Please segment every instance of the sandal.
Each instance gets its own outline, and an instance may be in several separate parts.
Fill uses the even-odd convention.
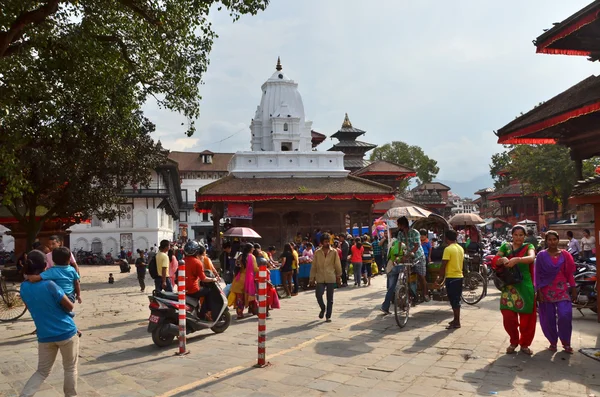
[[[531,356],[533,355],[533,351],[528,347],[522,347],[519,351],[529,356]]]
[[[446,329],[449,330],[454,329],[458,329],[462,327],[459,325],[453,324],[451,324],[447,326]]]
[[[518,345],[509,345],[506,350],[506,354],[514,354]]]
[[[564,350],[564,352],[568,353],[569,354],[574,354],[574,351],[572,347],[570,346],[563,346]]]
[[[548,348],[548,350],[552,352],[556,352],[557,350],[557,346],[555,345],[550,345]]]

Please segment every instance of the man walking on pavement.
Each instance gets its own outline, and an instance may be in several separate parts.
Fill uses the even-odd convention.
[[[321,319],[326,315],[326,322],[331,322],[331,317],[332,313],[334,289],[335,283],[341,285],[341,279],[342,271],[340,259],[337,251],[330,247],[330,235],[324,232],[320,237],[320,241],[322,245],[314,254],[310,275],[310,285],[316,285],[315,295],[320,308],[319,318]],[[323,301],[323,295],[326,289],[327,293],[327,307]]]
[[[347,273],[348,267],[347,258],[349,255],[350,248],[348,242],[346,241],[346,237],[343,233],[338,236],[340,242],[341,256],[341,263],[342,271],[341,280],[342,282],[341,287],[347,287],[348,285],[347,280],[348,282],[348,277]]]
[[[167,253],[169,249],[170,244],[168,240],[161,240],[159,247],[159,251],[156,255],[156,264],[158,273],[158,277],[154,279],[155,283],[155,290],[159,291],[163,290],[169,292],[173,291],[171,283],[169,276],[169,264],[170,262]]]

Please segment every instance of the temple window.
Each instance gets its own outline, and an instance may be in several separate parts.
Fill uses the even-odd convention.
[[[283,131],[288,131],[288,123],[284,123],[283,127]]]

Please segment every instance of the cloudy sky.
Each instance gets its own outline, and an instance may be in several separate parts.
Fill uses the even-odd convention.
[[[272,0],[267,10],[256,16],[246,16],[234,24],[226,13],[212,13],[214,29],[219,35],[210,56],[211,62],[202,90],[201,115],[197,122],[198,131],[192,138],[185,137],[182,116],[159,110],[152,103],[146,106],[147,115],[158,125],[155,136],[170,150],[230,152],[249,149],[250,135],[249,124],[260,101],[262,83],[273,73],[277,56],[281,56],[284,72],[299,84],[308,120],[312,120],[314,129],[327,135],[333,134],[341,125],[346,111],[354,126],[368,132],[360,139],[377,144],[400,140],[422,147],[427,155],[437,160],[440,168],[439,179],[465,182],[488,174],[490,155],[501,150],[493,133],[520,113],[557,94],[598,71],[598,64],[589,62],[583,57],[536,54],[532,41],[546,29],[587,5],[591,0],[515,0],[493,1],[469,0],[381,0],[370,2],[359,0]],[[334,142],[327,139],[318,149],[327,150]]]

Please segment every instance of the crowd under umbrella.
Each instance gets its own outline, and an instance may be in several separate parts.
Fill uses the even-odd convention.
[[[229,237],[250,238],[261,238],[261,236],[255,231],[251,228],[247,227],[232,227],[223,233],[224,238],[225,237]]]

